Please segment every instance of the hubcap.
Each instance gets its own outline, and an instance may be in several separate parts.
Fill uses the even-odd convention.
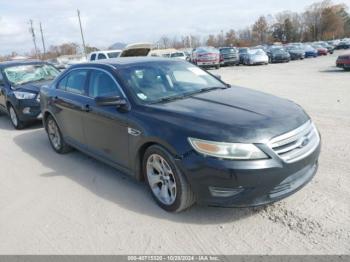
[[[170,205],[174,203],[176,198],[176,183],[173,172],[170,166],[164,158],[157,154],[152,154],[147,160],[147,177],[152,191],[156,198],[161,202],[166,205]]]
[[[48,122],[48,133],[50,140],[52,144],[55,148],[55,149],[59,150],[61,146],[61,139],[59,131],[57,126],[55,122],[51,118]]]
[[[12,120],[13,125],[17,127],[18,123],[17,115],[16,114],[12,106],[11,106],[9,110],[10,114],[11,122]]]

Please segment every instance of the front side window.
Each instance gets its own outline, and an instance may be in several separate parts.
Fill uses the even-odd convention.
[[[60,73],[57,69],[50,65],[44,64],[33,64],[29,65],[24,65],[14,66],[8,67],[4,69],[4,73],[11,84],[14,87],[32,82],[45,81],[49,81],[54,79]]]
[[[89,96],[94,98],[98,97],[122,96],[119,88],[113,79],[106,73],[102,71],[97,70],[93,70],[90,75],[89,88]]]
[[[63,90],[76,94],[84,94],[85,86],[87,78],[88,72],[88,70],[73,70],[59,82],[57,88]]]
[[[107,59],[107,58],[104,54],[100,53],[99,55],[98,53],[98,60]]]
[[[227,86],[203,70],[186,62],[173,62],[163,61],[165,62],[150,63],[146,63],[139,65],[133,65],[119,69],[118,74],[120,78],[133,93],[136,98],[141,102],[146,103],[152,103],[174,98],[186,96],[205,91],[209,91],[211,89],[224,88]]]

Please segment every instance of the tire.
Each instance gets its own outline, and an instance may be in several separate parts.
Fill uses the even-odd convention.
[[[50,115],[46,118],[45,124],[45,129],[47,133],[50,143],[55,152],[59,153],[60,154],[64,154],[69,152],[73,149],[64,141],[64,139],[55,119]]]
[[[157,145],[153,145],[146,150],[143,159],[142,168],[144,177],[154,199],[161,208],[169,212],[180,212],[192,206],[195,202],[195,196],[186,178],[176,166],[174,158],[171,154],[162,147]]]
[[[24,128],[25,127],[25,123],[18,118],[18,115],[15,109],[12,105],[9,105],[8,107],[8,111],[10,118],[12,124],[15,129],[20,130]]]
[[[215,67],[216,69],[220,69],[220,65],[216,65]]]

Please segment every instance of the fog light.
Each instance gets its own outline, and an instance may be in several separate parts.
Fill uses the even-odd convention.
[[[30,107],[25,107],[27,108],[24,108],[22,112],[25,114],[30,114],[30,109],[31,111]]]
[[[231,197],[236,195],[242,192],[244,189],[243,187],[235,188],[227,188],[213,187],[209,187],[209,190],[212,196],[215,197]]]

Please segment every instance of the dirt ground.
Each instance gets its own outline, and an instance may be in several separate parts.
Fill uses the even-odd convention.
[[[132,180],[109,167],[78,152],[58,156],[50,147],[44,131],[39,124],[23,131],[13,131],[7,116],[0,116],[0,254],[350,254],[350,74],[334,67],[336,56],[344,52],[339,52],[331,56],[266,66],[238,67],[228,67],[213,71],[221,75],[223,79],[232,84],[248,87],[290,99],[301,105],[311,116],[321,132],[323,145],[319,170],[313,181],[295,195],[268,207],[256,209],[232,209],[201,207],[197,206],[181,214],[169,214],[157,207],[145,185]]]

